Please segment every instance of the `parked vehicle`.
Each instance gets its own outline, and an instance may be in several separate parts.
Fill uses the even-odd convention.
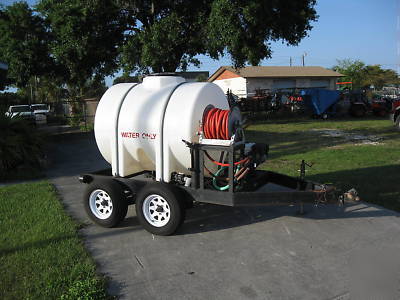
[[[12,118],[16,117],[20,117],[27,120],[34,122],[35,122],[35,115],[29,105],[13,105],[12,107],[11,105],[6,113],[6,116],[10,116]]]
[[[297,93],[291,93],[286,95],[286,99],[284,98],[285,101],[283,103],[283,109],[286,111],[294,113],[300,113],[304,112],[304,101],[303,96]]]
[[[34,114],[38,114],[49,115],[50,114],[50,110],[48,106],[49,105],[43,104],[33,104],[32,103],[31,108],[34,113]]]
[[[272,98],[271,95],[264,90],[255,90],[255,94],[254,96],[250,96],[246,98],[241,98],[237,103],[239,108],[244,112],[252,112],[250,113],[264,112],[268,110],[268,105],[271,98]]]
[[[351,103],[349,111],[350,115],[354,117],[364,117],[370,109],[370,104],[367,98],[366,93],[364,90],[360,91],[356,91],[352,90],[348,95]]]
[[[336,115],[339,116],[347,116],[349,113],[351,105],[351,101],[348,93],[341,91],[338,101],[335,105],[336,111]]]
[[[50,114],[50,110],[48,105],[44,104],[33,104],[32,103],[31,108],[34,113],[35,117],[35,121],[37,125],[42,125],[47,124],[47,118]]]
[[[392,110],[390,116],[391,119],[394,123],[396,127],[396,129],[400,131],[400,99],[399,99],[392,101]]]
[[[391,110],[391,107],[392,99],[383,97],[379,97],[372,100],[371,105],[371,109],[374,115],[384,117],[382,116],[386,116]]]

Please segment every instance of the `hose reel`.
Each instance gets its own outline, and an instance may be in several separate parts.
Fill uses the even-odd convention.
[[[216,108],[210,104],[204,111],[201,129],[203,138],[207,139],[222,140],[231,140],[234,136],[236,141],[242,140],[243,136],[241,112],[236,106],[229,110],[225,110]]]
[[[231,143],[244,141],[244,136],[242,126],[242,119],[240,110],[236,107],[226,110],[217,108],[211,105],[210,105],[204,110],[202,122],[201,131],[202,142],[206,144],[208,143],[212,144],[227,145],[231,144]],[[215,189],[220,190],[227,190],[232,183],[223,174],[227,172],[229,167],[229,164],[223,161],[217,161],[205,150],[205,156],[214,164],[218,166],[218,169],[216,173],[211,172],[207,167],[203,166],[207,172],[212,178],[212,183]],[[248,166],[251,162],[251,160],[247,155],[234,162],[234,181],[236,182],[245,177],[249,170]],[[222,186],[218,185],[221,181],[227,183]],[[222,152],[223,157],[224,152]]]

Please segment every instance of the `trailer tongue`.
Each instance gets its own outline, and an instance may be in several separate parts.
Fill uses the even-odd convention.
[[[337,201],[334,196],[335,187],[309,182],[304,179],[304,160],[301,166],[302,176],[296,178],[269,171],[257,170],[258,166],[266,161],[268,153],[268,144],[246,142],[244,135],[240,111],[236,108],[230,108],[226,97],[217,86],[211,83],[185,83],[184,78],[168,75],[147,76],[141,84],[122,84],[111,87],[102,98],[97,109],[95,121],[95,134],[98,147],[103,156],[113,167],[109,170],[105,170],[80,176],[80,181],[88,185],[83,199],[85,208],[90,218],[95,222],[106,227],[116,226],[126,215],[128,205],[135,204],[137,217],[145,229],[154,234],[167,235],[174,233],[184,220],[186,208],[190,207],[194,201],[230,206],[251,206],[299,204],[301,210],[304,203],[312,203]]]

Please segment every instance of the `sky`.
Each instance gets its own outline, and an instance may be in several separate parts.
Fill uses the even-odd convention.
[[[302,40],[298,46],[288,46],[279,42],[272,43],[271,46],[273,51],[272,58],[261,62],[259,65],[288,66],[291,56],[293,60],[293,65],[301,65],[301,56],[305,53],[305,66],[320,66],[329,68],[335,65],[337,59],[358,59],[368,64],[380,64],[384,68],[390,68],[400,72],[400,0],[319,0],[316,9],[319,19],[313,23],[313,27],[308,36]],[[230,57],[224,57],[217,61],[213,60],[206,56],[202,55],[197,58],[202,62],[200,68],[190,67],[187,71],[209,71],[210,75],[217,70],[220,65],[231,65]],[[0,4],[9,5],[16,1],[6,0],[0,0]],[[106,82],[109,87],[115,75],[107,78]],[[36,1],[29,0],[29,4],[34,5]]]

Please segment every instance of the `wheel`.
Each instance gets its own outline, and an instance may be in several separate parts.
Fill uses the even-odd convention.
[[[183,222],[185,217],[185,211],[183,194],[175,187],[167,184],[159,183],[155,183],[153,184],[149,184],[143,187],[137,196],[136,201],[136,213],[139,221],[145,229],[151,233],[158,235],[172,235]]]
[[[92,221],[101,226],[106,227],[113,227],[120,223],[126,216],[128,207],[122,187],[116,182],[112,180],[104,180],[102,181],[94,181],[88,185],[83,199],[85,210]]]
[[[395,127],[399,132],[400,130],[400,115],[398,115],[395,122]]]

